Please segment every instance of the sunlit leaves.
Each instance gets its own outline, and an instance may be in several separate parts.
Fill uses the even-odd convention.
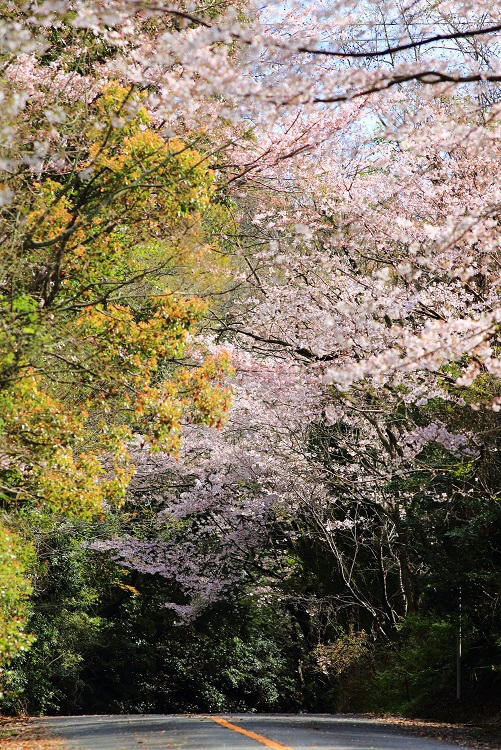
[[[174,138],[166,138],[153,128],[141,94],[113,82],[105,83],[84,114],[76,109],[87,140],[71,173],[41,174],[34,180],[19,179],[17,185],[25,199],[19,215],[7,213],[3,216],[13,235],[4,257],[11,268],[2,288],[2,313],[0,374],[4,387],[0,393],[3,437],[2,498],[7,508],[27,503],[52,512],[88,517],[100,512],[102,502],[121,503],[134,471],[126,446],[134,434],[141,434],[152,450],[178,451],[183,421],[221,425],[231,394],[223,385],[229,367],[224,357],[203,362],[197,355],[186,368],[186,350],[207,310],[207,303],[166,287],[163,276],[183,277],[177,265],[192,267],[198,275],[197,265],[214,253],[210,237],[205,236],[204,219],[206,212],[224,223],[224,210],[214,206],[215,181],[207,157]]]
[[[15,655],[28,648],[34,639],[25,630],[25,622],[27,602],[32,590],[31,583],[25,574],[28,563],[33,554],[33,550],[23,542],[15,532],[0,523],[0,698],[2,685],[2,667],[12,659]]]

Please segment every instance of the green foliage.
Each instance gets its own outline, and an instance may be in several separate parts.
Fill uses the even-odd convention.
[[[215,606],[192,624],[176,625],[174,613],[162,605],[176,595],[175,585],[165,579],[129,573],[85,547],[85,541],[97,532],[96,526],[79,523],[72,528],[47,529],[38,539],[39,573],[29,626],[37,638],[31,650],[14,660],[9,676],[8,692],[2,703],[3,710],[12,713],[27,712],[34,714],[101,712],[137,712],[294,710],[301,706],[293,643],[293,627],[278,606],[255,604],[252,599],[238,604],[227,603]]]
[[[76,109],[69,141],[77,139],[75,169],[56,176],[42,171],[36,183],[21,171],[8,182],[20,201],[17,213],[11,206],[0,212],[0,226],[10,241],[2,247],[2,267],[11,269],[4,277],[0,299],[0,438],[8,459],[0,471],[1,495],[5,508],[27,504],[56,512],[89,517],[100,511],[102,501],[121,503],[133,470],[124,445],[134,431],[143,434],[153,448],[175,452],[179,446],[182,420],[220,425],[230,402],[230,391],[221,386],[229,369],[227,357],[209,358],[197,368],[180,368],[187,344],[208,309],[204,302],[183,292],[181,268],[193,269],[209,258],[215,267],[215,249],[205,228],[213,220],[220,229],[229,213],[216,202],[214,174],[205,156],[177,139],[166,138],[155,131],[143,106],[143,94],[110,82],[87,108]],[[178,290],[175,294],[165,283],[165,276],[172,276]]]
[[[217,243],[213,239],[230,215],[217,201],[214,174],[205,155],[156,131],[143,105],[144,94],[111,81],[86,106],[76,101],[66,131],[66,151],[74,161],[72,168],[34,174],[21,169],[1,178],[17,203],[0,209],[2,237],[2,276],[0,296],[0,507],[18,520],[22,509],[89,520],[100,516],[104,503],[116,508],[123,501],[134,470],[126,445],[134,433],[140,433],[152,449],[175,453],[180,447],[182,422],[221,426],[229,406],[232,391],[223,384],[230,372],[228,356],[199,356],[195,361],[187,357],[187,346],[207,312],[207,303],[189,293],[184,277],[199,278],[197,266],[211,263],[215,277]],[[2,583],[4,609],[0,647],[0,659],[7,659],[32,642],[23,632],[25,600],[30,590],[22,577],[23,566],[8,568],[6,553]],[[89,632],[90,643],[100,628],[90,611],[67,617],[64,606],[54,614],[52,623],[33,622],[40,638],[39,649],[65,649],[67,632],[80,628]],[[86,33],[63,23],[51,32],[53,45],[41,64],[49,64],[55,54],[72,71],[71,51],[63,49],[65,43],[91,42],[93,61],[113,54],[112,50],[93,43]],[[62,653],[57,662],[72,675],[81,659]],[[190,281],[191,289],[211,286],[206,277],[203,284]],[[32,111],[22,128],[37,119]],[[170,290],[165,277],[169,277],[177,291]],[[4,547],[17,543],[12,535]],[[31,532],[39,534],[35,520]]]
[[[372,710],[381,711],[390,711],[412,715],[421,712],[433,696],[448,694],[453,698],[456,687],[456,628],[453,623],[413,614],[400,623],[395,641],[379,652],[373,677],[369,684],[369,705]]]
[[[32,635],[26,632],[26,619],[29,597],[32,592],[32,585],[26,574],[27,569],[33,557],[33,550],[30,545],[24,542],[19,535],[5,526],[0,524],[0,689],[2,689],[8,676],[5,672],[13,657],[27,649],[33,641]]]

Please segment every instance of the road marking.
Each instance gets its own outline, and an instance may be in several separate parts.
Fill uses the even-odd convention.
[[[271,740],[264,736],[252,731],[247,730],[220,717],[209,716],[205,717],[215,722],[226,728],[242,734],[274,750],[293,750],[289,747]]]

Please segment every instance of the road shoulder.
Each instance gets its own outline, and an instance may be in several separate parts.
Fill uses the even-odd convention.
[[[476,725],[470,724],[454,724],[445,722],[427,721],[419,719],[413,719],[390,715],[382,715],[367,714],[378,722],[391,726],[396,729],[420,736],[450,742],[462,746],[490,750],[501,750],[501,720],[493,723]]]
[[[63,750],[63,744],[61,740],[53,736],[46,728],[41,725],[37,718],[31,717],[16,718],[0,716],[0,743],[3,750]]]

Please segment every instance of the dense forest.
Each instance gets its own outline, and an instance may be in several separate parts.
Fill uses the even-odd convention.
[[[0,711],[5,714],[249,711],[389,711],[445,720],[498,713],[501,693],[501,104],[500,11],[494,2],[406,0],[170,3],[147,0],[0,0],[0,62]]]

